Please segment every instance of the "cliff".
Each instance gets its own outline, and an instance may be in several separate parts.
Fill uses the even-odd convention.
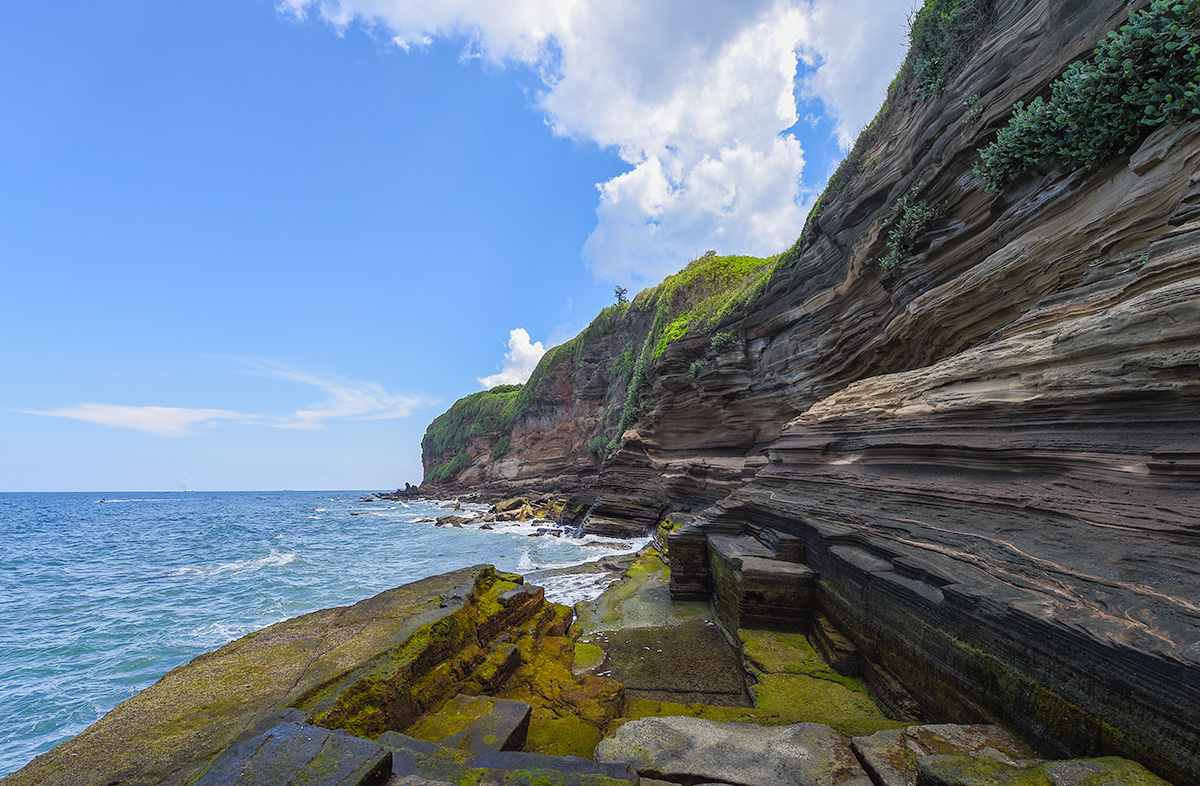
[[[836,174],[796,245],[772,262],[758,295],[670,337],[636,375],[619,373],[625,347],[654,332],[650,309],[613,307],[604,330],[589,328],[568,351],[546,357],[507,420],[454,455],[461,465],[434,480],[446,457],[426,447],[427,482],[440,491],[536,489],[574,494],[573,516],[594,532],[646,527],[672,510],[704,511],[681,539],[703,539],[716,531],[798,539],[804,561],[820,572],[820,606],[871,660],[875,676],[952,718],[997,717],[1063,752],[1123,752],[1179,783],[1200,783],[1200,408],[1200,153],[1196,77],[1200,8],[1197,3],[1025,0],[928,2],[914,27],[912,52],[885,105]],[[673,581],[697,591],[713,590],[703,555],[687,577],[673,550]],[[1168,42],[1161,53],[1137,48],[1157,36]],[[631,404],[633,418],[610,413]]]

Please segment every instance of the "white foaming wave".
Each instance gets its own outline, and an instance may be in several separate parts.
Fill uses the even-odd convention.
[[[651,537],[626,540],[617,540],[595,536],[586,536],[578,539],[572,538],[564,540],[575,545],[588,547],[587,558],[558,563],[549,563],[532,565],[524,570],[559,570],[593,563],[609,557],[624,555],[639,552],[653,541]]]
[[[530,580],[532,584],[543,588],[547,600],[564,605],[573,606],[577,603],[595,601],[616,579],[615,573],[588,573],[584,574],[567,574]]]
[[[208,567],[196,567],[192,566],[181,568],[171,573],[172,577],[189,576],[200,576],[205,577],[233,573],[247,573],[271,567],[281,567],[292,563],[297,559],[297,555],[289,552],[280,552],[272,548],[270,553],[262,557],[231,562]]]
[[[322,513],[327,512],[327,508],[320,507],[314,509],[314,512],[318,513]]]

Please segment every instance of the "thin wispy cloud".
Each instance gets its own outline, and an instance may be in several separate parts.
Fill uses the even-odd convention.
[[[375,382],[331,380],[275,362],[243,361],[255,374],[304,384],[322,390],[324,398],[288,414],[278,415],[240,412],[224,409],[118,405],[89,402],[52,410],[17,410],[23,413],[72,419],[110,427],[132,429],[162,437],[182,437],[224,424],[253,425],[287,429],[313,430],[326,428],[326,421],[343,419],[356,420],[374,420],[406,417],[416,410],[437,403],[433,398],[417,395],[395,395]]]
[[[212,427],[223,421],[227,422],[248,423],[255,422],[259,416],[218,409],[195,409],[159,406],[129,406],[92,403],[83,403],[76,406],[45,411],[17,410],[25,413],[73,419],[112,427],[134,429],[159,436],[176,437],[192,434],[197,427]]]
[[[768,254],[782,250],[797,237],[811,203],[813,185],[803,189],[804,151],[791,129],[798,121],[797,97],[821,101],[843,147],[876,111],[904,53],[906,20],[915,0],[663,0],[651,3],[616,3],[605,0],[454,0],[450,2],[412,2],[408,0],[280,0],[279,8],[298,17],[320,17],[340,31],[355,23],[386,32],[405,51],[420,50],[435,39],[467,41],[466,57],[533,68],[543,79],[537,102],[554,133],[615,149],[630,169],[598,186],[597,223],[582,252],[597,278],[635,284],[654,283],[708,247],[724,252]]]

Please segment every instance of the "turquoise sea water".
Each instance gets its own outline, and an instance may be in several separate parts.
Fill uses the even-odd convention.
[[[427,519],[448,514],[451,503],[360,501],[363,492],[175,492],[167,493],[0,493],[0,776],[15,771],[37,755],[84,729],[121,701],[153,683],[167,671],[250,631],[316,609],[352,603],[394,586],[456,568],[482,563],[520,572],[572,564],[628,550],[643,544],[536,536],[539,525],[514,525],[491,531],[434,527]],[[567,603],[581,587],[568,582],[546,592]]]

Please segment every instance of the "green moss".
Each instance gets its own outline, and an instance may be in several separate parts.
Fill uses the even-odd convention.
[[[574,715],[557,716],[551,710],[543,708],[532,713],[524,750],[550,756],[576,756],[588,759],[592,759],[596,747],[604,735],[599,728]]]
[[[844,678],[829,678],[835,675],[777,674],[761,674],[758,684],[751,688],[757,709],[792,717],[797,722],[813,722],[827,724],[847,737],[867,735],[885,729],[904,727],[906,723],[887,719],[875,704],[862,683]]]
[[[572,669],[575,673],[581,673],[593,670],[602,663],[605,653],[602,648],[593,644],[578,642],[575,647]]]
[[[642,699],[630,699],[626,703],[623,721],[648,717],[682,716],[693,717],[722,722],[740,722],[766,726],[788,725],[797,722],[792,714],[754,708],[716,706],[696,703],[690,704]]]
[[[771,673],[809,673],[826,671],[828,668],[804,634],[774,631],[739,629],[738,634],[742,647],[743,655],[753,666],[761,671]]]

